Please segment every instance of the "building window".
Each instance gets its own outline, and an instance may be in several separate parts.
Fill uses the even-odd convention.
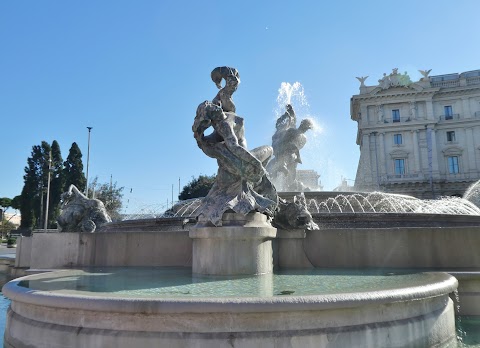
[[[446,132],[447,138],[447,142],[454,142],[456,140],[455,137],[455,132],[453,131],[448,131]]]
[[[394,160],[395,170],[395,175],[404,175],[405,173],[405,159],[396,159]]]
[[[459,172],[458,156],[451,156],[447,158],[448,160],[448,165],[449,173],[452,174],[458,174]]]
[[[453,118],[453,113],[452,106],[444,106],[444,115],[446,120],[454,119]]]
[[[392,118],[393,122],[400,122],[400,111],[399,109],[395,109],[393,110],[392,111]]]
[[[403,142],[402,138],[402,134],[394,134],[394,144],[397,145],[401,145]]]

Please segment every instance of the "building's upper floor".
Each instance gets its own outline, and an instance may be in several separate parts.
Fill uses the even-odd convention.
[[[428,76],[431,71],[420,71],[423,76],[419,81],[413,83],[407,73],[402,74],[398,73],[398,69],[394,69],[390,75],[384,74],[375,86],[365,86],[366,77],[356,77],[360,82],[360,94],[351,97],[351,118],[358,122],[358,130],[357,143],[360,144],[360,137],[364,132],[381,131],[387,132],[401,130],[418,129],[419,126],[428,125],[432,128],[466,124],[476,121],[480,122],[480,70],[470,71],[457,74],[450,74],[434,76]]]

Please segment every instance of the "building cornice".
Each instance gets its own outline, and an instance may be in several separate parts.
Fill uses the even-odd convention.
[[[424,129],[426,126],[435,130],[440,130],[454,128],[470,128],[480,126],[480,118],[468,118],[466,119],[454,120],[446,122],[444,121],[439,122],[438,120],[415,120],[408,122],[398,123],[394,124],[390,123],[379,123],[368,125],[361,125],[358,130],[363,133],[378,132],[382,132],[389,133],[401,131],[412,131]]]
[[[376,103],[380,103],[386,100],[399,101],[406,99],[412,99],[412,95],[415,97],[413,101],[419,101],[432,99],[436,97],[442,97],[446,95],[459,95],[469,93],[473,91],[480,90],[480,85],[473,85],[471,86],[467,86],[447,88],[443,88],[439,87],[435,88],[430,88],[419,91],[409,89],[401,87],[384,91],[380,88],[376,88],[372,93],[366,94],[361,94],[352,96],[351,101],[353,103],[369,101]],[[376,94],[380,92],[386,92],[381,94]]]
[[[379,94],[370,94],[356,95],[352,96],[352,102],[362,102],[371,100],[378,101],[388,99],[395,100],[399,100],[407,98],[411,99],[412,95],[419,99],[428,99],[432,97],[436,93],[441,89],[439,88],[431,88],[420,91],[418,91],[402,88],[396,88],[394,93],[390,91],[385,93]]]

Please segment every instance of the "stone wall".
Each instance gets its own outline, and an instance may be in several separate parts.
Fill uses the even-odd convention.
[[[279,231],[278,236],[274,243],[274,264],[279,267],[296,268],[314,267],[323,268],[353,268],[376,267],[454,269],[480,269],[480,254],[477,249],[480,244],[480,227],[451,227],[345,228],[327,228],[317,231]],[[192,267],[192,242],[186,229],[181,231],[157,232],[77,233],[38,233],[30,237],[23,237],[20,247],[17,251],[18,266],[43,269],[96,266],[181,266]]]

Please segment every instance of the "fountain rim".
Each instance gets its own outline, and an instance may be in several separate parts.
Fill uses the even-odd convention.
[[[458,280],[453,276],[443,272],[419,272],[418,274],[429,275],[423,284],[402,288],[351,293],[342,293],[315,295],[259,297],[228,297],[204,298],[200,297],[190,298],[183,297],[173,298],[129,297],[116,297],[69,294],[40,290],[34,290],[18,285],[23,280],[38,279],[42,276],[51,277],[52,275],[66,273],[73,270],[59,270],[56,271],[22,277],[11,281],[5,285],[2,290],[3,294],[14,302],[58,308],[78,309],[96,311],[112,311],[126,313],[136,313],[141,312],[152,313],[170,313],[174,314],[187,313],[203,313],[207,312],[218,313],[224,312],[239,313],[264,312],[278,312],[289,311],[293,309],[302,311],[323,310],[343,308],[353,308],[368,305],[410,301],[425,298],[432,298],[448,294],[455,291],[458,286]]]

